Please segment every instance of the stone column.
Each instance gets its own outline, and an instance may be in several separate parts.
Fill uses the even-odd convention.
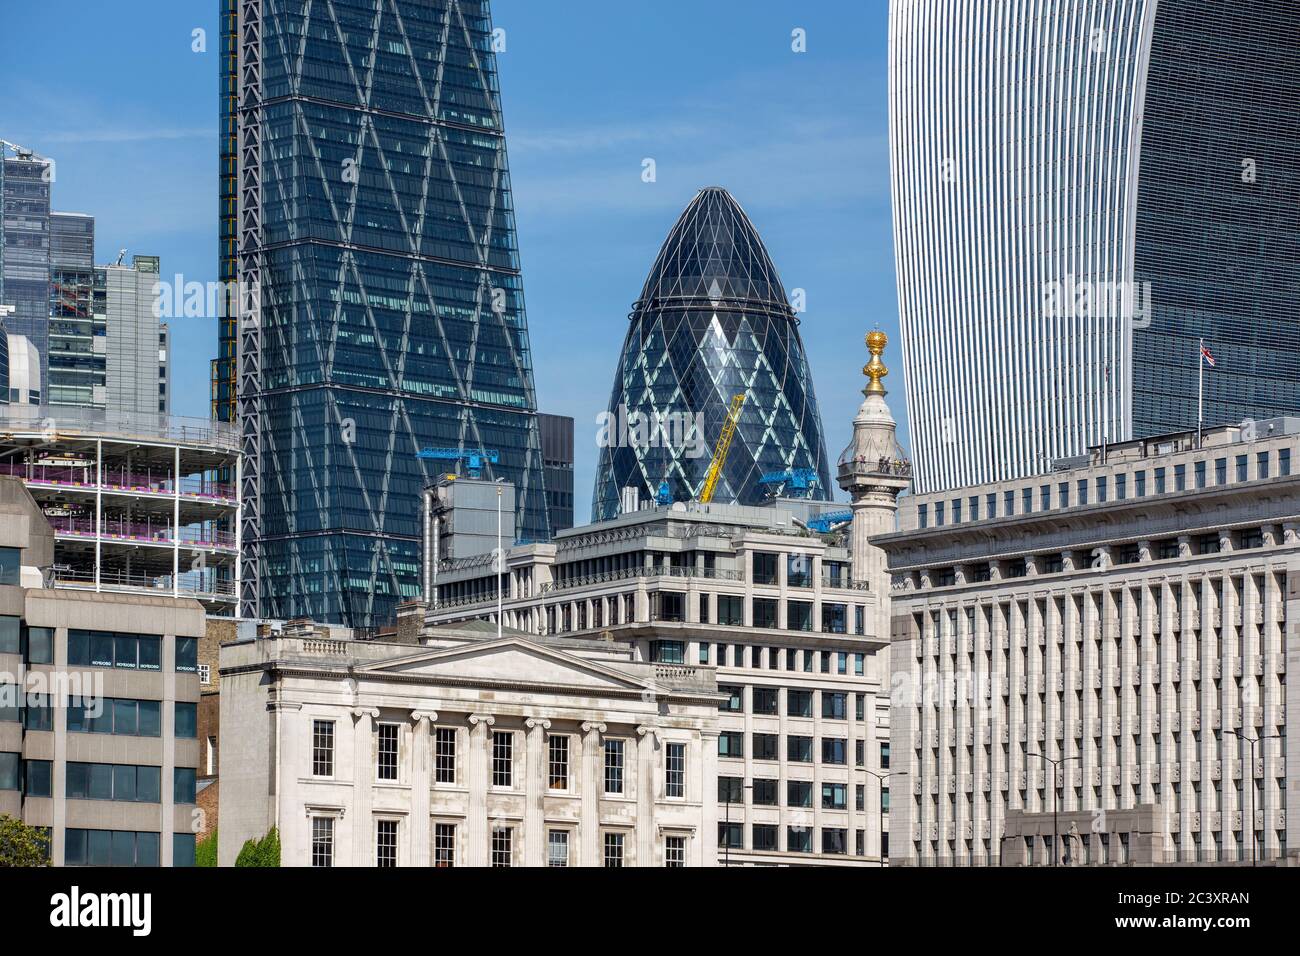
[[[489,765],[490,730],[495,721],[493,715],[471,714],[468,719],[470,726],[468,757],[468,800],[466,846],[465,854],[468,865],[472,867],[483,867],[489,864],[489,835],[487,831],[488,816],[486,806]]]
[[[353,865],[360,867],[374,866],[372,826],[372,788],[376,773],[374,750],[375,722],[380,714],[377,708],[354,708],[351,713],[354,718],[353,738],[355,811],[351,828]],[[336,859],[345,859],[341,845],[336,848]],[[342,834],[336,832],[335,840],[340,842]]]
[[[412,711],[411,775],[412,797],[409,839],[410,847],[407,858],[414,867],[428,867],[431,863],[430,792],[432,784],[432,756],[431,725],[439,719],[436,712]]]
[[[578,865],[585,867],[595,867],[600,865],[600,802],[603,791],[603,757],[602,736],[606,730],[606,724],[598,722],[585,722],[581,724],[583,753],[581,761],[579,847]]]
[[[638,735],[637,752],[638,759],[637,780],[637,816],[635,830],[637,847],[636,866],[641,867],[654,866],[655,840],[656,829],[654,815],[659,783],[655,772],[656,766],[655,752],[659,743],[659,734],[655,728],[643,725],[635,728]]]
[[[544,800],[546,789],[546,763],[545,732],[550,728],[550,720],[531,717],[525,720],[526,736],[525,793],[524,840],[524,865],[528,867],[541,867],[545,865]]]

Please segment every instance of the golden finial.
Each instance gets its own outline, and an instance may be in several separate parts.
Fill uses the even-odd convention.
[[[888,368],[881,362],[880,357],[887,344],[888,339],[885,333],[877,329],[865,335],[865,343],[871,353],[872,357],[869,363],[863,367],[863,373],[870,381],[862,393],[867,396],[875,394],[883,396],[887,394],[881,380],[888,374]]]

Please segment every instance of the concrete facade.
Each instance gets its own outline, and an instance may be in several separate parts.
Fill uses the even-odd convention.
[[[731,840],[719,839],[719,863],[779,865],[878,865],[881,861],[879,776],[888,757],[888,701],[884,695],[886,638],[873,628],[882,594],[853,576],[843,530],[825,536],[809,532],[783,508],[678,503],[559,533],[554,544],[518,546],[508,552],[502,593],[503,625],[540,637],[611,638],[629,643],[641,663],[683,666],[712,674],[727,696],[718,715],[716,816]],[[495,619],[496,576],[490,555],[443,562],[432,581],[438,602],[426,610],[430,624]]]
[[[283,865],[542,866],[562,858],[567,866],[712,865],[716,858],[716,813],[711,791],[716,772],[718,694],[711,669],[647,664],[625,642],[541,637],[477,626],[426,629],[418,644],[330,639],[308,624],[257,639],[222,646],[222,722],[220,864],[232,865],[244,841],[279,827]]]
[[[1029,861],[1025,836],[1037,836],[1036,866],[1052,862],[1054,781],[1057,790],[1057,860],[1085,855],[1069,829],[1089,838],[1093,863],[1292,862],[1300,845],[1297,788],[1288,771],[1300,757],[1285,722],[1300,702],[1285,673],[1300,664],[1300,477],[1292,467],[1300,448],[1300,421],[1282,419],[1196,433],[1167,436],[1098,448],[1039,477],[907,498],[900,505],[900,531],[874,540],[887,554],[894,587],[891,644],[893,753],[912,783],[892,806],[902,861],[922,865],[981,865]]]
[[[20,555],[17,571],[0,584],[0,770],[17,769],[17,778],[0,774],[0,812],[49,830],[53,863],[172,866],[192,862],[195,804],[182,777],[198,769],[198,740],[178,731],[178,720],[190,724],[199,698],[197,666],[177,645],[203,634],[204,612],[198,602],[161,597],[70,591],[46,587],[54,554],[54,534],[27,489],[17,479],[0,477],[0,552],[15,549]],[[88,773],[85,796],[73,796],[73,777]],[[81,720],[80,700],[88,717],[98,718],[92,733]],[[72,651],[73,644],[92,649],[86,661]]]

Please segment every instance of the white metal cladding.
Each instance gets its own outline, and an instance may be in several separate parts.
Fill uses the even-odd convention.
[[[920,493],[1025,476],[1046,469],[1052,459],[1079,453],[1088,445],[1130,437],[1132,313],[1133,251],[1141,113],[1156,0],[891,0],[889,70],[891,165],[899,310],[916,492]]]

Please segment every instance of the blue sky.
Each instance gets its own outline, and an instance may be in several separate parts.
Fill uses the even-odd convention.
[[[848,440],[867,356],[861,337],[876,324],[890,333],[891,404],[901,424],[904,416],[889,205],[886,86],[887,0],[693,0],[628,3],[603,0],[495,0],[492,11],[507,44],[499,59],[507,139],[540,408],[576,418],[576,513],[584,521],[592,489],[597,414],[605,408],[630,309],[666,233],[699,187],[722,184],[742,203],[763,237],[787,287],[807,290],[801,326],[833,461]],[[119,251],[163,256],[163,272],[205,282],[216,277],[217,0],[133,0],[127,17],[118,5],[72,0],[25,4],[2,0],[7,94],[0,101],[0,136],[56,159],[55,208],[90,213],[97,218],[97,259],[108,260]],[[207,417],[209,362],[216,350],[214,321],[174,320],[175,413]],[[640,175],[644,158],[655,159],[657,182],[643,183]],[[207,30],[207,52],[190,50],[195,28]],[[807,52],[792,52],[791,31],[806,32]]]

